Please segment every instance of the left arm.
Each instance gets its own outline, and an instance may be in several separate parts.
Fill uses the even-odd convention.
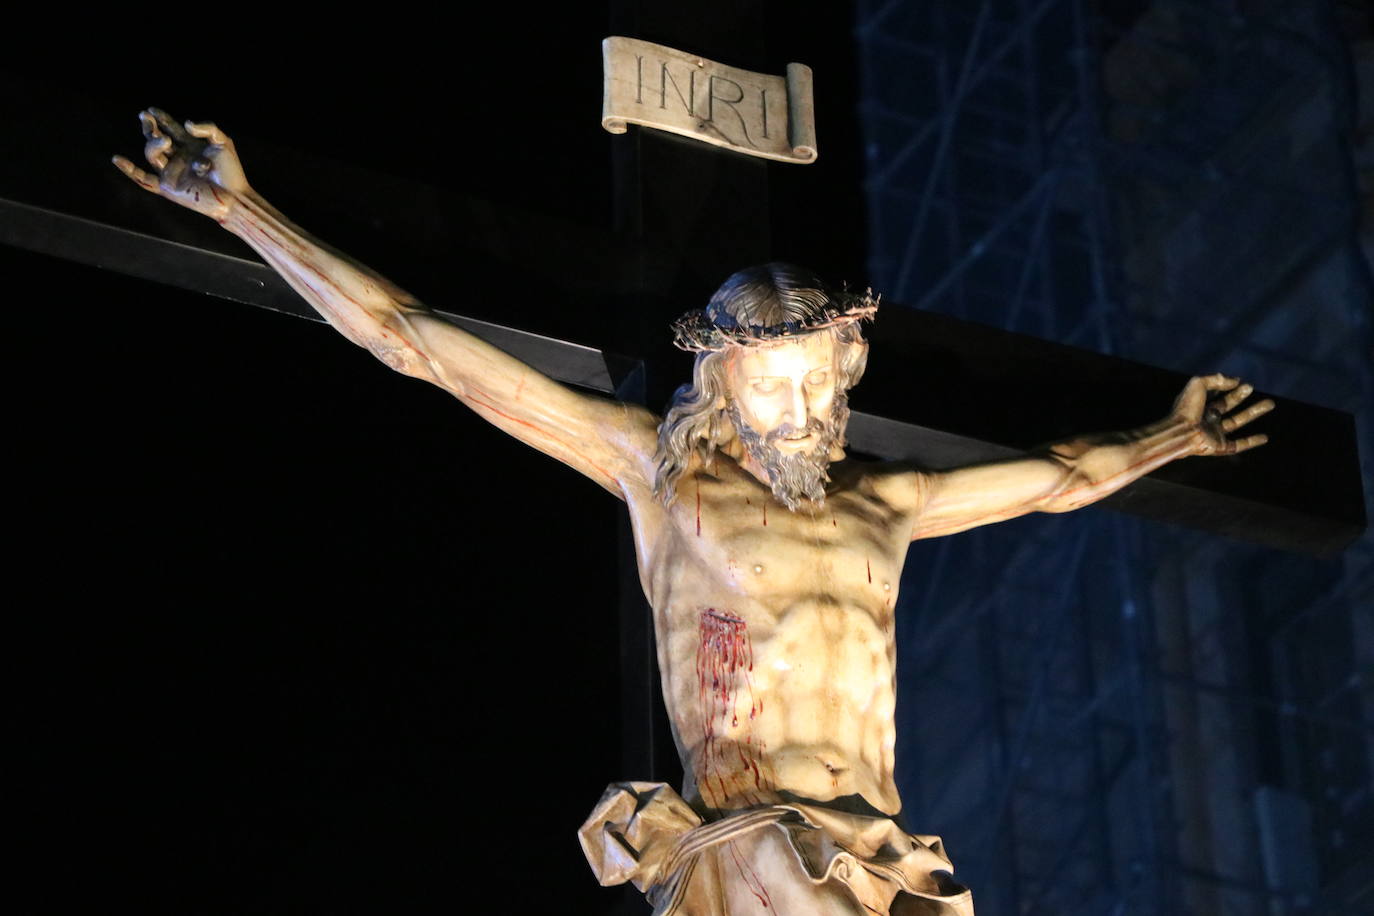
[[[1266,443],[1267,436],[1260,434],[1238,439],[1230,438],[1230,434],[1275,407],[1269,399],[1236,411],[1254,390],[1251,386],[1220,374],[1193,378],[1179,396],[1170,414],[1159,422],[1131,431],[1080,437],[1054,445],[1036,456],[919,475],[920,504],[912,531],[912,540],[946,535],[1033,512],[1066,512],[1093,503],[1172,460],[1193,455],[1232,455]]]

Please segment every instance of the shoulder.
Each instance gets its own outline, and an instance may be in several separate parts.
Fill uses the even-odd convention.
[[[658,414],[640,405],[627,402],[615,402],[619,408],[621,424],[624,428],[641,437],[648,437],[656,442],[662,419]]]
[[[919,511],[928,495],[933,477],[932,473],[910,462],[875,461],[871,462],[848,459],[838,468],[833,476],[837,484],[872,496],[900,511],[915,513]]]
[[[612,447],[634,467],[634,473],[628,476],[630,480],[638,480],[640,485],[652,489],[655,471],[658,430],[662,418],[639,404],[606,399],[593,395],[598,403],[597,411],[600,415],[593,434]]]

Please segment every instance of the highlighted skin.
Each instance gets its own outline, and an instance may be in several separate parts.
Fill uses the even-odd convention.
[[[1246,405],[1253,388],[1218,374],[1191,379],[1163,420],[1139,430],[1075,438],[1023,458],[935,473],[900,464],[866,464],[846,459],[842,449],[845,398],[839,369],[863,363],[867,345],[827,329],[735,347],[726,353],[721,390],[710,394],[714,442],[678,465],[677,497],[668,504],[655,495],[659,418],[643,408],[571,390],[439,317],[403,290],[293,225],[249,185],[230,138],[212,123],[179,123],[157,108],[140,113],[149,172],[118,156],[115,165],[140,187],[214,220],[248,244],[338,331],[397,371],[439,386],[498,428],[573,468],[628,504],[641,583],[653,609],[664,695],[693,800],[708,808],[735,809],[798,797],[821,802],[851,796],[886,814],[901,809],[894,779],[894,612],[900,575],[911,539],[946,535],[1032,512],[1064,512],[1092,503],[1172,460],[1192,455],[1233,455],[1264,444],[1265,435],[1231,435],[1274,408],[1272,400]],[[740,875],[759,905],[771,908],[770,894],[739,856]]]

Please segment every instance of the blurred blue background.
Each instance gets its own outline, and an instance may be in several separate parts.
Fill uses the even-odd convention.
[[[1222,371],[1284,395],[1356,414],[1366,486],[1374,478],[1370,268],[1374,245],[1374,33],[1364,4],[1147,0],[998,0],[974,3],[864,0],[856,17],[868,202],[870,282],[894,301],[1191,373]],[[1337,557],[1308,558],[1093,509],[1067,516],[1027,518],[912,547],[899,614],[899,776],[909,824],[946,836],[960,876],[975,888],[979,914],[1371,914],[1374,906],[1374,541],[1368,534]]]

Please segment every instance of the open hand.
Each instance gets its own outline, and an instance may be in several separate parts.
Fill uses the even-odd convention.
[[[1240,383],[1240,379],[1217,374],[1192,378],[1176,400],[1171,416],[1194,427],[1198,434],[1194,455],[1232,455],[1264,444],[1269,440],[1265,434],[1259,434],[1237,439],[1230,437],[1232,433],[1275,408],[1274,401],[1266,399],[1237,410],[1253,392],[1253,385]]]
[[[212,123],[195,123],[188,121],[182,126],[160,109],[150,108],[139,114],[146,140],[144,154],[154,171],[149,174],[122,156],[113,157],[114,165],[144,189],[222,222],[228,217],[237,195],[248,191],[249,187],[231,140]]]

